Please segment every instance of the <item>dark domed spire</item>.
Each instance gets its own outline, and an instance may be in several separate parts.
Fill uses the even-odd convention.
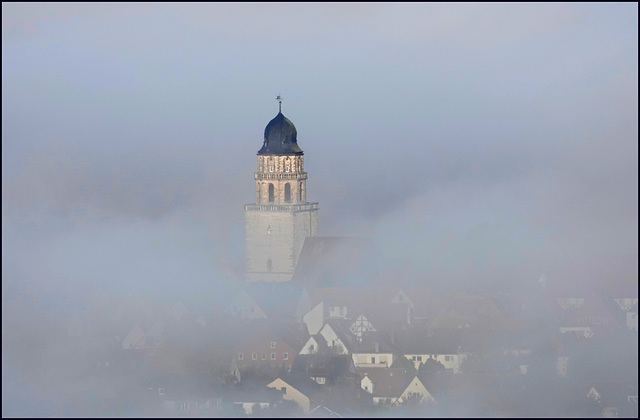
[[[264,142],[262,148],[258,151],[257,155],[266,155],[270,154],[279,155],[290,154],[301,155],[304,153],[297,144],[297,133],[295,125],[280,112],[266,126],[264,134]]]

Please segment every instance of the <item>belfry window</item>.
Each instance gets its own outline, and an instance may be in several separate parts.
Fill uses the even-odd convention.
[[[286,203],[290,203],[291,201],[291,188],[289,183],[286,183],[285,186],[284,193],[285,197],[285,201]]]
[[[270,183],[268,189],[268,200],[270,203],[274,202],[274,185]]]

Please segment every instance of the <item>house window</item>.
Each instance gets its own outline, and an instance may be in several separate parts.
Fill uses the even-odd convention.
[[[309,352],[314,352],[315,347],[314,346],[312,343],[309,347]]]
[[[288,352],[284,352],[283,354],[283,358],[284,360],[288,360]]]
[[[371,357],[371,363],[375,363],[375,357]]]
[[[417,356],[417,361],[422,361],[422,356]]]
[[[262,353],[261,359],[264,360],[266,360],[267,356],[266,353]]]
[[[269,172],[274,172],[274,166],[269,166]]]
[[[275,350],[277,343],[272,341],[271,343],[270,341],[270,346],[273,350],[274,348]]]
[[[244,356],[245,355],[241,352],[239,353],[238,354],[238,360],[243,360]]]
[[[257,353],[252,353],[252,360],[257,360]]]
[[[317,383],[320,384],[325,384],[325,378],[323,377],[317,377],[316,380]]]
[[[452,361],[453,357],[448,355],[446,356],[445,357],[445,361]]]
[[[290,172],[290,167],[288,166],[285,167],[285,172]]]
[[[276,360],[276,353],[274,352],[272,353],[271,354],[271,360]]]
[[[159,388],[159,395],[165,395],[165,391],[164,388]]]

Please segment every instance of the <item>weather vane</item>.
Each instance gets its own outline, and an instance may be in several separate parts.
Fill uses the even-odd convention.
[[[279,106],[279,112],[281,112],[281,107],[282,101],[281,94],[277,94],[279,95],[276,97],[277,102],[278,100]]]

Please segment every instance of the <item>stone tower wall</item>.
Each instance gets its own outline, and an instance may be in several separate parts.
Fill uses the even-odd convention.
[[[258,170],[254,175],[256,182],[256,203],[261,204],[265,203],[282,204],[296,204],[306,202],[306,184],[307,174],[304,170],[303,166],[304,162],[302,155],[284,155],[280,156],[268,155],[260,155],[258,158]],[[269,189],[270,184],[273,186],[273,201],[270,200]],[[286,186],[288,183],[290,193],[289,200],[286,199]]]
[[[257,156],[257,171],[254,175],[256,204],[245,205],[245,232],[247,264],[247,275],[251,281],[289,281],[293,275],[297,260],[306,237],[316,235],[318,225],[317,221],[318,203],[307,203],[306,192],[307,174],[304,170],[304,156],[293,151],[290,155],[261,154]]]
[[[317,231],[317,219],[318,207],[316,202],[299,206],[259,205],[245,205],[245,225],[247,256],[247,272],[250,280],[259,281],[289,281],[293,275],[298,258],[306,237],[315,235]],[[292,211],[288,207],[299,207],[299,211]]]

